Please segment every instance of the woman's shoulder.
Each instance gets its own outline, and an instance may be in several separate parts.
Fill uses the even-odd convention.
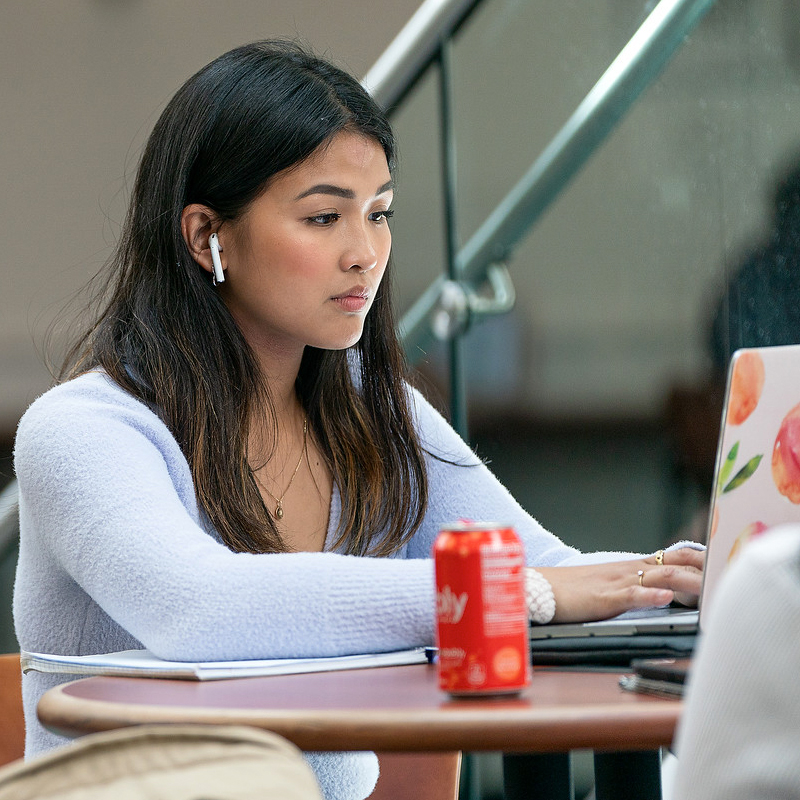
[[[421,446],[431,455],[438,459],[462,466],[481,464],[480,460],[471,448],[453,427],[432,401],[427,398],[419,388],[406,383],[412,418]]]
[[[785,524],[773,528],[763,536],[751,542],[730,567],[729,571],[733,576],[730,580],[746,580],[757,579],[771,592],[775,587],[779,575],[784,576],[800,590],[800,524]]]
[[[777,526],[746,546],[726,570],[715,593],[709,617],[709,627],[718,626],[720,630],[729,629],[730,634],[741,626],[762,625],[765,615],[776,618],[785,618],[788,613],[800,613],[800,525],[793,524]]]
[[[154,423],[158,421],[157,416],[142,402],[123,389],[102,370],[93,370],[54,386],[36,399],[21,417],[17,432],[17,441],[33,430],[53,433],[59,430],[67,430],[76,425],[102,426],[103,420],[122,415],[135,415],[143,420],[150,419]]]
[[[26,413],[40,411],[54,406],[59,406],[97,402],[102,402],[130,406],[142,403],[121,387],[102,369],[87,371],[76,377],[57,384],[46,391],[31,404]]]
[[[411,411],[413,419],[418,426],[423,426],[444,427],[452,429],[443,414],[421,389],[406,381],[405,386],[409,407]]]
[[[423,439],[436,440],[456,435],[455,431],[450,425],[442,414],[420,389],[407,382],[405,386],[409,408],[417,434]]]

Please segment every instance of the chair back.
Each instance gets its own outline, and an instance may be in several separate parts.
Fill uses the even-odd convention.
[[[459,783],[461,754],[457,752],[429,753],[398,753],[378,753],[380,768],[380,775],[375,790],[368,800],[457,800]]]
[[[194,800],[207,797],[219,800],[252,800],[256,798],[279,798],[283,800],[323,800],[313,772],[296,747],[274,733],[243,726],[151,724],[95,733],[79,737],[68,747],[59,747],[26,761],[20,760],[0,768],[0,800],[110,800]]]
[[[24,753],[25,730],[21,689],[21,674],[19,653],[0,655],[0,766],[22,757]]]

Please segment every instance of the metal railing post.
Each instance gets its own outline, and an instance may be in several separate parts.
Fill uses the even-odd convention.
[[[452,38],[442,40],[438,53],[441,157],[444,200],[447,270],[449,280],[457,282],[461,279],[458,257],[460,242],[458,231],[457,190],[457,167],[456,140],[453,99],[452,61],[453,53]],[[450,368],[450,400],[451,424],[465,440],[468,434],[465,368],[462,336],[464,331],[459,331],[448,341]]]

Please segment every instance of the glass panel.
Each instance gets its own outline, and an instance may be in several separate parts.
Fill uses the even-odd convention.
[[[476,327],[467,338],[473,436],[496,470],[534,515],[569,541],[588,548],[604,545],[649,550],[684,532],[701,537],[719,417],[719,385],[729,346],[800,340],[790,322],[798,317],[796,232],[792,231],[775,246],[776,187],[800,164],[800,49],[793,34],[795,5],[788,0],[718,0],[665,70],[532,230],[510,265],[518,296],[515,312]],[[654,5],[632,0],[490,0],[458,38],[456,49],[460,225],[464,237],[474,230],[556,133]],[[754,251],[774,241],[761,268],[774,275],[733,285],[730,303],[745,300],[732,328],[725,319],[714,345],[711,321],[718,307],[726,308],[726,286]],[[417,261],[411,236],[404,257]],[[773,298],[764,289],[779,287]]]
[[[392,121],[399,148],[398,186],[393,203],[396,213],[392,223],[395,281],[399,294],[399,311],[403,312],[446,268],[440,133],[438,103],[439,93],[437,68],[430,68],[415,89],[393,116]]]
[[[486,0],[457,36],[454,52],[455,110],[457,117],[459,158],[460,218],[463,237],[468,238],[548,144],[638,28],[646,13],[644,0]]]
[[[439,72],[437,67],[431,67],[392,118],[399,150],[398,186],[393,203],[396,213],[392,223],[394,276],[398,310],[401,315],[436,278],[447,273],[446,241],[439,105]],[[443,412],[448,409],[450,389],[448,346],[433,340],[424,355],[416,354],[414,360],[420,381],[430,398]]]

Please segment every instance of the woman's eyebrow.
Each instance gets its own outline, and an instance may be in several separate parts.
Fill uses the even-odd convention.
[[[335,196],[345,199],[355,199],[355,192],[351,189],[346,188],[330,184],[317,184],[302,192],[293,199],[297,201],[309,196],[318,194]],[[394,181],[390,180],[377,189],[375,195],[376,197],[394,188]]]

